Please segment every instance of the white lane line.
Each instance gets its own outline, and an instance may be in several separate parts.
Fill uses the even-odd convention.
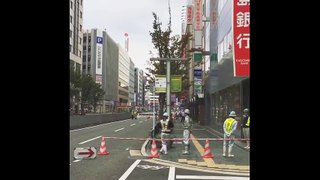
[[[126,169],[128,170],[118,179],[121,180],[126,180],[126,179],[134,169],[140,162],[142,160],[137,160],[128,168],[130,169]]]
[[[78,162],[82,160],[80,160],[75,160],[72,162]]]
[[[169,173],[168,180],[175,180],[175,167],[170,167],[169,169]]]
[[[91,139],[78,143],[79,144],[83,144],[91,141],[99,138],[103,136],[98,136],[96,137]]]
[[[78,131],[83,130],[89,129],[101,126],[103,126],[115,123],[119,123],[129,121],[131,120],[131,118],[129,119],[118,121],[111,122],[98,125],[87,127],[78,129],[70,130],[70,133]]]
[[[218,180],[249,180],[249,177],[245,177],[229,176],[205,176],[189,175],[176,175],[176,179],[198,179],[205,180],[203,179]]]
[[[113,132],[117,132],[122,130],[126,128],[121,128],[116,130]]]
[[[142,121],[139,121],[139,123],[142,123]]]
[[[136,123],[132,124],[129,126],[133,126],[137,124],[134,124]]]

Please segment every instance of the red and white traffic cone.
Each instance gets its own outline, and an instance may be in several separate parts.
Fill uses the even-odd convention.
[[[102,137],[102,139],[100,147],[100,151],[97,153],[100,155],[106,155],[110,153],[106,150],[106,144],[105,137]]]
[[[205,151],[204,156],[203,154],[202,158],[213,158],[214,156],[211,152],[209,143],[208,139],[206,139],[204,151]]]
[[[153,139],[152,143],[151,152],[149,155],[149,157],[155,158],[159,157],[159,153],[158,153],[155,140]]]

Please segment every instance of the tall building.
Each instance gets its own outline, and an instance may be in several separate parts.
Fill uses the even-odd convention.
[[[102,88],[105,92],[103,99],[99,105],[98,110],[102,112],[109,111],[114,111],[118,101],[119,101],[118,96],[119,74],[119,49],[117,44],[107,33],[107,32],[96,29],[92,29],[86,31],[83,36],[83,48],[84,52],[83,59],[83,64],[82,69],[83,73],[90,74],[96,82],[101,84]]]
[[[82,15],[83,11],[82,0],[69,0],[70,4],[70,18],[69,35],[70,39],[69,40],[69,48],[70,54],[69,52],[70,60],[70,65],[72,65],[75,69],[77,71],[81,72],[82,56],[83,52],[82,47],[83,34],[82,29],[83,22]]]
[[[237,37],[233,37],[233,21],[237,21],[232,18],[233,12],[233,1],[227,0],[210,0],[210,22],[210,50],[211,54],[210,65],[210,71],[206,86],[206,113],[208,122],[206,123],[216,127],[220,127],[230,112],[231,111],[235,111],[239,118],[241,117],[243,108],[249,108],[250,104],[250,76],[234,76],[234,56],[233,54],[234,46],[233,40]],[[250,3],[249,1],[243,1],[243,4]]]
[[[143,82],[143,74],[144,74],[143,70],[139,69],[140,68],[136,68],[134,69],[135,79],[135,88],[136,102],[136,106],[143,106],[143,91],[144,87]]]
[[[135,88],[134,90],[135,82],[135,69],[133,61],[132,61],[130,57],[130,70],[129,85],[129,102],[131,106],[135,106],[136,105],[135,100]]]
[[[130,58],[126,50],[123,48],[118,44],[119,54],[119,58],[118,63],[119,61],[119,68],[118,93],[118,97],[119,105],[122,107],[131,107],[131,105],[129,102],[129,90],[130,72]]]
[[[82,47],[83,35],[82,30],[83,18],[82,20],[83,5],[82,0],[69,0],[70,11],[69,28],[69,59],[70,69],[72,69],[76,71],[77,72],[81,73],[82,60],[82,56],[83,52]],[[81,108],[81,104],[79,99],[74,96],[70,98],[70,107],[75,110],[76,113]],[[81,96],[81,94],[78,95]]]

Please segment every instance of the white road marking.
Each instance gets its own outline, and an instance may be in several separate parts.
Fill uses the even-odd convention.
[[[101,137],[102,136],[98,136],[96,137],[91,139],[78,143],[79,144],[83,144],[91,141],[97,139]]]
[[[119,179],[120,180],[126,180],[126,179],[134,169],[140,162],[142,160],[136,160],[127,170]]]
[[[129,126],[133,126],[137,124],[134,124],[136,123],[132,124]]]
[[[249,177],[245,177],[233,176],[206,176],[190,175],[176,175],[176,179],[198,179],[205,180],[203,179],[218,180],[249,180]]]
[[[175,180],[175,167],[170,167],[169,172],[168,180]]]
[[[113,132],[117,132],[122,130],[126,128],[121,128],[116,130]]]
[[[120,121],[116,121],[102,124],[88,127],[78,129],[70,130],[70,133],[78,131],[83,130],[89,129],[101,126],[109,125],[110,124],[124,122],[132,120],[130,119],[132,118]]]
[[[80,160],[75,160],[72,162],[78,162],[82,160]]]
[[[142,121],[139,121],[139,123],[142,123]]]

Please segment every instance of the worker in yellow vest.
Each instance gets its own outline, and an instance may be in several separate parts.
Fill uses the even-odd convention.
[[[250,120],[249,109],[247,108],[246,107],[243,111],[244,115],[243,116],[242,124],[242,128],[244,136],[244,138],[249,139],[250,137]],[[250,149],[250,141],[248,140],[246,140],[246,147],[244,148],[249,149]]]
[[[228,118],[224,121],[223,128],[224,132],[223,149],[223,156],[226,156],[226,152],[227,146],[228,144],[228,157],[234,157],[234,155],[232,153],[232,148],[234,144],[234,137],[235,137],[234,133],[236,129],[237,125],[237,121],[235,119],[236,115],[235,111],[231,111]]]

